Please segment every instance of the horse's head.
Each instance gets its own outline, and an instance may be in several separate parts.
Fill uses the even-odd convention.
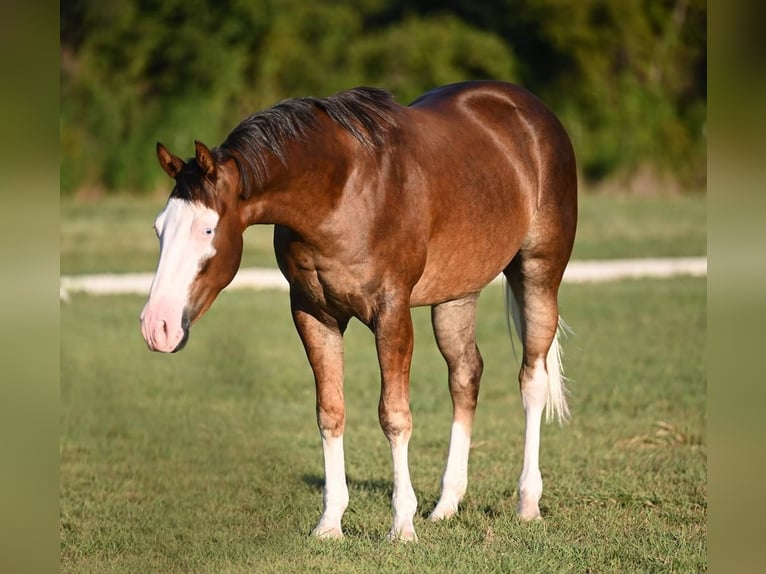
[[[208,309],[220,291],[233,279],[240,265],[243,241],[242,236],[245,226],[237,210],[239,178],[234,161],[230,159],[223,161],[201,143],[196,142],[196,157],[185,162],[172,154],[161,144],[157,143],[157,154],[161,166],[176,183],[166,205],[155,220],[154,227],[160,242],[160,257],[147,302],[140,316],[142,334],[149,348],[154,351],[173,352],[182,349],[188,338],[190,326]]]

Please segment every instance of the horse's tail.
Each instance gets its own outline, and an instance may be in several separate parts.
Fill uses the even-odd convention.
[[[560,424],[567,420],[570,414],[566,396],[567,392],[562,361],[563,354],[560,340],[572,331],[559,315],[556,333],[546,357],[546,368],[548,376],[548,395],[545,408],[546,420],[557,419]],[[506,316],[513,346],[513,337],[511,331],[511,321],[512,321],[517,334],[523,345],[524,337],[521,310],[514,295],[509,282],[505,280],[506,294],[505,300],[506,306]]]

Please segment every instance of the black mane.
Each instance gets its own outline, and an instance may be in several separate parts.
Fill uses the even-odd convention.
[[[268,173],[263,151],[269,151],[285,163],[285,145],[291,141],[301,141],[317,120],[317,111],[321,110],[328,114],[333,121],[353,135],[365,148],[372,149],[382,144],[388,131],[395,123],[393,112],[395,103],[392,95],[383,89],[359,87],[325,98],[304,97],[286,100],[268,109],[250,116],[239,124],[227,137],[217,151],[236,159],[240,172],[245,177],[248,171],[258,183],[265,181]],[[251,178],[244,177],[243,182]]]

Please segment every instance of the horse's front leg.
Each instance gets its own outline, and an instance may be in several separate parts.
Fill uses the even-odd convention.
[[[349,498],[345,472],[343,441],[345,418],[345,409],[343,393],[343,344],[342,335],[345,325],[341,326],[333,320],[321,320],[301,309],[294,299],[292,311],[295,324],[305,349],[315,378],[317,419],[322,441],[324,458],[325,480],[323,495],[323,512],[318,524],[311,534],[323,538],[342,538],[341,519],[348,505]]]
[[[379,420],[384,433],[390,443],[393,463],[393,494],[392,498],[393,522],[388,538],[409,541],[417,541],[413,521],[417,506],[417,500],[411,483],[408,465],[408,445],[412,430],[412,418],[409,403],[409,377],[413,346],[413,327],[408,303],[402,302],[386,302],[378,311],[375,317],[374,324],[377,351],[381,369],[381,394],[379,404]]]

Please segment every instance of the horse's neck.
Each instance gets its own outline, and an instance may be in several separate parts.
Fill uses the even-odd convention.
[[[271,167],[269,180],[256,191],[248,201],[252,214],[247,225],[260,224],[276,224],[292,230],[304,238],[315,234],[324,220],[336,207],[350,173],[350,166],[348,150],[325,137],[322,142],[309,142],[305,144],[296,144],[284,164],[275,162]]]

